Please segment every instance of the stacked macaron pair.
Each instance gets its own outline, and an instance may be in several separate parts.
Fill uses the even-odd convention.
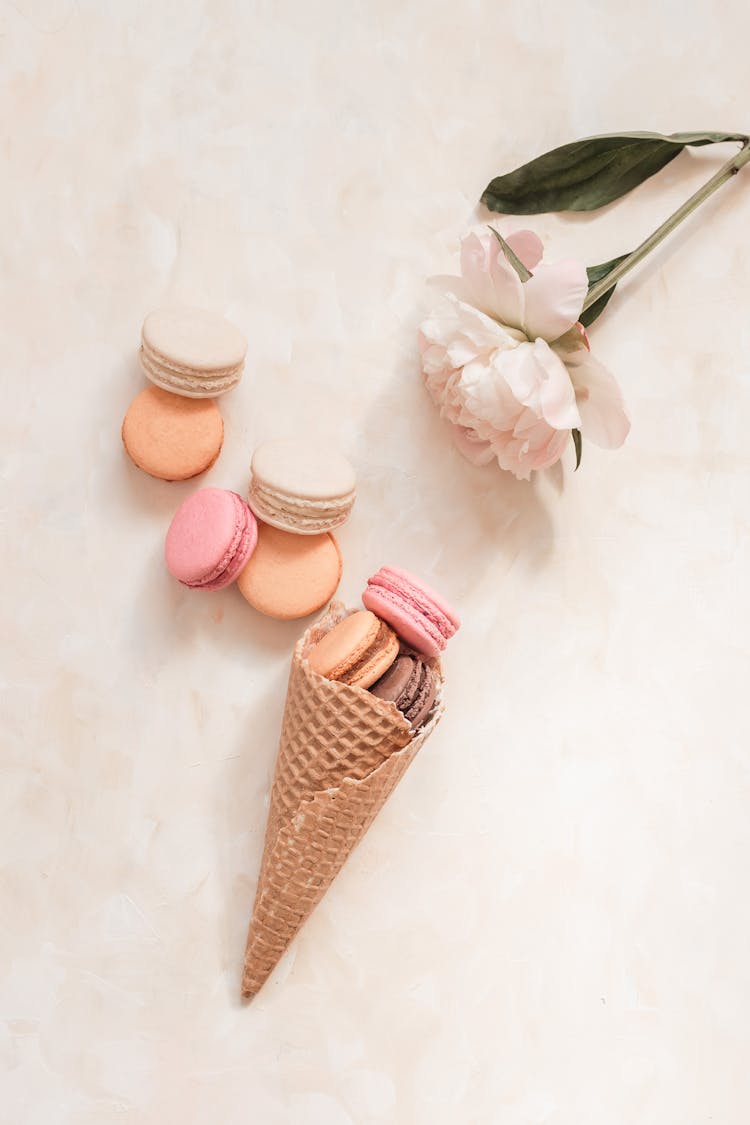
[[[342,555],[334,532],[349,519],[356,496],[356,478],[352,466],[341,454],[327,446],[309,441],[276,440],[266,442],[256,448],[252,458],[248,502],[258,521],[258,547],[237,581],[240,592],[255,609],[274,618],[289,619],[304,617],[322,608],[336,592],[342,575]]]
[[[216,488],[203,488],[185,500],[173,518],[166,536],[165,555],[168,569],[180,581],[191,587],[215,590],[237,581],[240,592],[254,608],[268,616],[287,620],[307,616],[324,606],[336,591],[342,574],[342,556],[332,530],[341,526],[350,515],[356,495],[355,471],[342,455],[313,441],[270,441],[257,448],[252,459],[250,488],[247,502],[236,493]]]
[[[206,471],[217,460],[223,444],[224,428],[222,416],[215,399],[236,387],[244,370],[247,342],[240,330],[221,316],[200,309],[172,307],[159,309],[148,315],[143,324],[139,357],[141,368],[151,384],[139,393],[127,411],[122,428],[122,439],[126,451],[133,462],[151,476],[170,481],[189,479]]]
[[[435,701],[438,681],[432,663],[459,627],[459,618],[447,602],[433,589],[409,572],[393,567],[383,567],[369,580],[362,599],[366,609],[348,614],[311,648],[308,658],[311,669],[326,678],[368,691],[382,700],[394,703],[415,730],[420,728],[431,713]]]

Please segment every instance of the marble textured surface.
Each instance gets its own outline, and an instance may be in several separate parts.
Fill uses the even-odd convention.
[[[371,0],[367,2],[0,0],[0,271],[3,647],[0,782],[0,1119],[19,1125],[156,1125],[211,1122],[310,1125],[744,1125],[750,1112],[747,1017],[750,998],[748,639],[750,355],[750,171],[730,185],[626,283],[594,331],[597,353],[621,378],[633,418],[632,436],[619,454],[587,448],[579,474],[569,464],[528,485],[463,463],[448,443],[416,376],[415,327],[427,303],[424,278],[455,267],[457,242],[489,177],[559,143],[602,130],[749,129],[748,9],[741,1],[614,5]],[[448,717],[264,992],[249,1008],[238,1001],[241,958],[258,864],[288,656],[300,626],[261,620],[232,589],[207,597],[170,582],[160,552],[172,510],[194,485],[158,483],[136,472],[120,451],[120,419],[141,382],[135,358],[140,322],[150,307],[176,297],[223,310],[250,338],[247,377],[225,404],[226,448],[205,481],[244,490],[255,443],[310,427],[353,457],[362,485],[355,516],[340,536],[346,564],[341,593],[354,602],[368,573],[387,560],[421,571],[459,605],[466,623],[448,654]],[[600,261],[631,247],[718,164],[720,154],[699,152],[598,217],[540,217],[550,253]]]

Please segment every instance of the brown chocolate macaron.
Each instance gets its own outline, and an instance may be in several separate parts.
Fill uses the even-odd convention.
[[[428,664],[417,656],[402,653],[395,661],[385,674],[370,688],[371,692],[379,698],[393,702],[404,715],[414,729],[418,729],[427,717],[434,703],[437,690],[437,677]]]

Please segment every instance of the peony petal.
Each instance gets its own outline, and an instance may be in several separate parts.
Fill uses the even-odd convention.
[[[455,323],[457,332],[474,346],[477,354],[481,353],[486,355],[497,350],[514,349],[519,343],[505,327],[490,317],[485,315],[478,310],[461,302],[455,302]]]
[[[492,445],[501,468],[511,471],[518,479],[529,480],[532,471],[545,469],[559,460],[570,439],[569,431],[557,431],[537,419],[532,423],[530,419],[523,419],[523,435],[511,434],[502,435],[502,439]]]
[[[541,261],[543,256],[543,244],[537,234],[530,230],[521,230],[503,235],[507,243],[528,270],[534,271]]]
[[[490,443],[479,438],[474,431],[466,427],[455,425],[451,425],[451,436],[456,447],[465,458],[475,465],[486,465],[495,457]]]
[[[525,303],[525,286],[506,257],[499,242],[488,231],[488,237],[493,241],[489,249],[489,269],[493,292],[493,315],[504,324],[512,328],[523,331]]]
[[[522,329],[524,302],[521,280],[507,261],[500,245],[487,228],[468,234],[461,242],[461,271],[464,284],[460,291],[463,299],[468,300],[485,314],[515,329]]]
[[[524,286],[525,311],[523,327],[530,339],[542,338],[550,343],[561,336],[578,321],[588,288],[587,273],[583,264],[573,260],[566,260],[549,265],[540,265]]]
[[[460,265],[463,284],[459,284],[454,290],[462,301],[467,301],[487,315],[492,317],[496,315],[494,308],[494,291],[489,270],[489,232],[480,232],[470,232],[461,240],[460,255]],[[488,237],[482,237],[482,233]]]
[[[581,421],[580,429],[584,437],[604,449],[615,449],[621,447],[630,431],[630,424],[619,385],[610,372],[583,348],[570,356],[568,368],[575,390]]]
[[[539,404],[539,384],[541,376],[534,354],[533,345],[528,342],[520,345],[514,352],[510,352],[499,357],[497,366],[516,401],[522,406],[527,406],[533,409],[537,408]]]
[[[460,376],[460,372],[448,372],[444,379],[425,378],[427,388],[438,408],[441,416],[453,423],[459,423],[461,416],[461,409],[457,392],[457,385]]]
[[[437,375],[447,367],[446,355],[444,347],[430,345],[422,338],[420,345],[422,364],[422,371],[425,376]]]
[[[542,444],[534,448],[531,454],[534,469],[541,470],[548,468],[560,459],[571,439],[570,430],[555,430],[552,435]]]
[[[498,431],[512,430],[518,417],[521,407],[503,376],[496,356],[490,365],[479,361],[464,368],[461,379],[460,390],[463,423],[476,431],[481,438],[491,441]]]
[[[575,392],[567,369],[561,360],[542,339],[538,339],[533,343],[524,344],[499,356],[497,361],[504,378],[518,402],[532,410],[555,430],[570,429],[580,425],[580,418],[576,403]]]
[[[540,407],[543,418],[557,430],[567,430],[580,425],[580,417],[577,407],[574,389],[567,369],[560,359],[549,347],[545,341],[538,339],[533,346],[538,365],[544,370],[546,376],[540,387]]]
[[[422,331],[432,339],[446,342],[459,333],[474,343],[479,351],[488,351],[500,347],[515,347],[517,342],[511,334],[495,320],[470,304],[449,296],[426,320],[421,327]]]

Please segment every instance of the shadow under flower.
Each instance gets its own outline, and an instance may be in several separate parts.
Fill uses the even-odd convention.
[[[494,463],[480,468],[471,464],[455,449],[447,424],[442,421],[423,384],[416,341],[417,320],[401,326],[399,356],[392,376],[360,422],[360,442],[369,452],[367,471],[360,478],[360,504],[367,512],[380,512],[376,555],[370,560],[375,567],[388,560],[432,577],[447,596],[459,600],[493,570],[500,577],[520,555],[532,569],[544,566],[551,556],[553,525],[536,479],[520,481]],[[562,488],[562,472],[556,479]]]

